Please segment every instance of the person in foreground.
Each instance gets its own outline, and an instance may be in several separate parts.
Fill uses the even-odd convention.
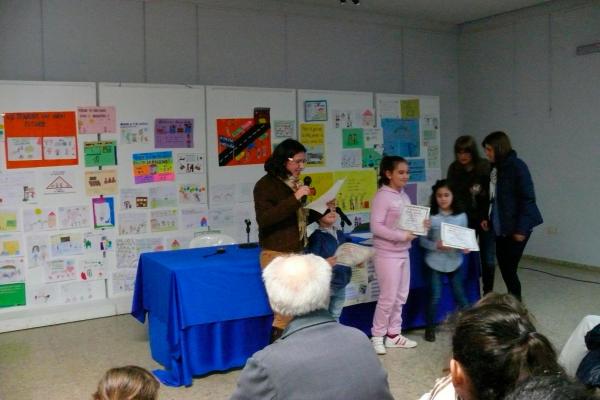
[[[553,375],[551,376],[538,376],[529,378],[517,385],[513,391],[506,396],[504,400],[591,400],[598,399],[593,393],[580,383],[571,381],[564,376]]]
[[[331,266],[322,258],[311,254],[276,257],[262,272],[269,300],[274,311],[293,318],[278,340],[252,356],[247,362],[239,378],[236,389],[230,399],[234,400],[253,399],[372,399],[386,400],[393,398],[390,392],[386,373],[375,354],[367,337],[359,330],[341,325],[334,320],[327,310],[330,294]]]
[[[97,390],[92,396],[92,400],[154,400],[158,399],[158,392],[160,385],[157,379],[147,370],[138,366],[126,366],[109,369],[99,382]]]

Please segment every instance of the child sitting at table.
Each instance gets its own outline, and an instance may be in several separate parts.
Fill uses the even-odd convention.
[[[318,227],[309,238],[306,252],[314,254],[325,258],[332,268],[331,293],[329,308],[328,310],[335,319],[339,320],[345,301],[345,290],[346,286],[350,281],[352,272],[349,266],[337,264],[337,259],[334,255],[339,245],[344,244],[346,240],[342,231],[334,226],[337,220],[337,215],[335,209],[328,209],[322,214],[314,210],[310,209],[308,219],[308,224],[318,221]]]

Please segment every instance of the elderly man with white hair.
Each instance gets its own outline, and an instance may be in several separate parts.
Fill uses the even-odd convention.
[[[253,399],[343,399],[348,400],[371,399],[385,400],[393,399],[389,389],[386,372],[372,349],[371,343],[365,334],[356,329],[340,325],[327,311],[330,294],[331,267],[323,258],[310,254],[277,257],[263,270],[263,278],[271,306],[273,311],[294,318],[277,341],[256,353],[248,360],[239,378],[232,400]]]

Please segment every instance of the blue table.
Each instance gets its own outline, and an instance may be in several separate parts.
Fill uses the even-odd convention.
[[[165,370],[158,370],[154,372],[164,384],[171,386],[192,385],[192,377],[215,371],[220,371],[242,366],[251,355],[268,344],[272,320],[272,315],[262,281],[259,263],[259,249],[241,249],[235,246],[224,246],[226,252],[218,255],[214,247],[150,253],[142,253],[139,260],[131,314],[143,323],[148,313],[150,346],[153,359],[164,366]]]
[[[259,249],[240,249],[235,245],[223,247],[227,250],[224,254],[216,254],[216,247],[149,253],[140,255],[131,314],[143,323],[148,313],[150,346],[152,357],[166,368],[154,372],[164,384],[172,386],[191,385],[194,376],[243,366],[252,354],[267,345],[270,335],[272,316],[261,277],[259,262]],[[425,326],[425,310],[428,299],[427,267],[423,264],[423,250],[415,241],[410,251],[411,265],[411,288],[407,303],[403,309],[403,330]],[[339,321],[357,328],[369,335],[376,302],[345,307]],[[470,303],[479,299],[479,253],[475,252],[465,256],[462,268],[466,293]],[[450,287],[446,281],[443,287],[438,316],[438,322],[455,309]]]

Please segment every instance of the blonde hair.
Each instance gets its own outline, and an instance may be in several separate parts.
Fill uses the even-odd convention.
[[[93,400],[156,400],[158,397],[158,392],[160,385],[156,378],[150,372],[143,368],[136,366],[125,366],[108,370],[100,381],[97,390],[92,396]]]

